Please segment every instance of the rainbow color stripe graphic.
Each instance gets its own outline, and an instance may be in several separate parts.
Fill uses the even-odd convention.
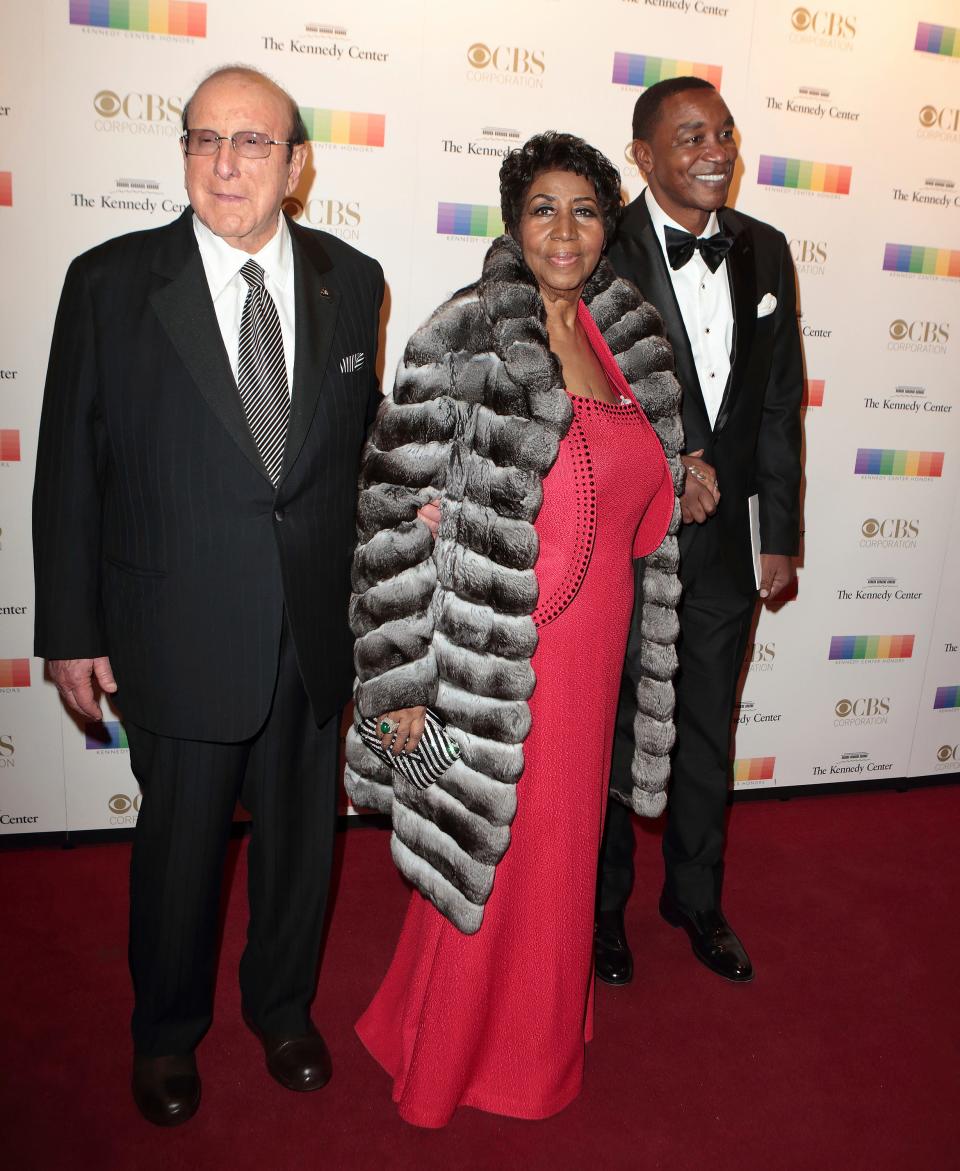
[[[951,685],[947,686],[941,686],[937,688],[933,706],[936,709],[951,709],[960,708],[960,685]]]
[[[849,195],[852,173],[852,166],[824,163],[776,156],[760,155],[757,183],[764,185],[811,191],[820,193]]]
[[[0,688],[22,688],[31,686],[30,671],[30,661],[27,657],[19,659],[0,659]]]
[[[305,123],[310,141],[345,145],[383,147],[385,139],[385,115],[339,110],[301,107],[300,112]]]
[[[952,57],[960,57],[960,29],[920,22],[917,27],[917,31],[914,49],[919,51]]]
[[[821,407],[823,404],[825,385],[825,380],[808,379],[804,381],[804,388],[802,404],[805,407]]]
[[[774,779],[776,757],[742,758],[736,759],[733,764],[733,778],[735,783],[739,783]]]
[[[952,277],[960,277],[960,250],[887,243],[884,252],[883,270],[890,271]]]
[[[942,474],[944,452],[929,452],[887,449],[861,449],[856,452],[855,475],[884,475],[929,478],[939,478]]]
[[[680,77],[694,76],[707,81],[719,89],[721,82],[722,70],[721,66],[621,52],[614,52],[612,83],[648,87],[660,81]]]
[[[495,237],[504,233],[504,226],[499,207],[462,203],[438,202],[437,234],[485,237]]]
[[[0,206],[13,206],[12,183],[12,172],[0,171]]]
[[[20,431],[13,429],[0,429],[0,462],[17,462],[21,459],[20,444]]]
[[[85,750],[116,750],[129,748],[126,731],[120,721],[103,721],[94,723],[87,723],[85,731]]]
[[[147,32],[151,34],[202,38],[206,36],[207,4],[198,0],[69,0],[70,24],[118,30]]]
[[[912,657],[915,635],[886,635],[832,636],[828,658],[832,660],[884,660],[907,659]]]

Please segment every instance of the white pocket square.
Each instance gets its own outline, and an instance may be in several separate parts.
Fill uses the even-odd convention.
[[[351,373],[361,368],[365,362],[365,355],[362,351],[354,354],[341,358],[340,363],[340,368],[341,372],[346,374]]]
[[[772,314],[776,308],[777,304],[777,298],[771,293],[766,293],[757,306],[757,317],[760,318]]]

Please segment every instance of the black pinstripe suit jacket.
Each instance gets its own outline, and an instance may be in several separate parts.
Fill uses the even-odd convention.
[[[294,253],[296,337],[291,413],[282,475],[274,490],[248,430],[210,296],[188,210],[169,226],[115,238],[74,260],[68,272],[54,330],[40,429],[34,501],[37,654],[47,658],[110,657],[119,686],[117,701],[125,716],[161,735],[235,742],[253,735],[267,714],[276,675],[282,615],[288,613],[299,662],[318,722],[330,717],[350,696],[352,645],[347,619],[358,461],[365,434],[378,400],[375,368],[383,275],[378,263],[330,235],[290,225]],[[340,359],[364,354],[358,369]]]

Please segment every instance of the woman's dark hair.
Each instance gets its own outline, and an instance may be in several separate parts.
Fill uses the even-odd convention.
[[[604,226],[605,240],[609,240],[613,233],[621,206],[621,178],[618,170],[602,153],[579,137],[566,133],[548,131],[533,136],[523,146],[513,150],[505,157],[500,169],[501,212],[506,229],[512,236],[517,237],[527,194],[535,177],[545,171],[562,171],[574,173],[592,182]]]

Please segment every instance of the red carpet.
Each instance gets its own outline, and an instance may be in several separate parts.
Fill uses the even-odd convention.
[[[199,1053],[204,1095],[200,1113],[187,1127],[166,1133],[141,1122],[130,1099],[127,1022],[132,1003],[125,962],[127,845],[1,853],[4,954],[0,982],[0,1159],[7,1168],[263,1169],[523,1168],[748,1171],[903,1171],[960,1169],[960,1029],[957,828],[960,823],[960,786],[741,805],[733,811],[725,908],[751,951],[759,975],[751,986],[728,985],[695,963],[685,937],[658,919],[659,838],[644,832],[638,847],[638,886],[628,916],[639,976],[628,989],[598,988],[597,1037],[589,1050],[584,1093],[567,1111],[543,1123],[523,1123],[462,1110],[444,1132],[421,1132],[398,1121],[389,1098],[389,1080],[361,1048],[351,1029],[386,967],[407,896],[389,861],[386,833],[362,828],[341,835],[339,887],[314,1014],[334,1056],[334,1080],[318,1095],[290,1095],[267,1078],[256,1042],[240,1023],[236,974],[245,922],[242,850],[227,910],[215,1023]]]

